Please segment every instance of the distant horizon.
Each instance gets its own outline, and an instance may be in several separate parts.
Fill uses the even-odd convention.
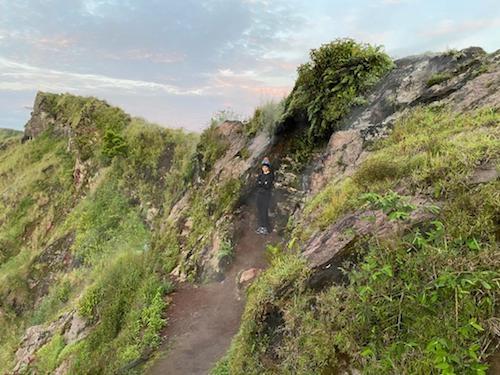
[[[21,130],[29,118],[36,92],[43,91],[96,97],[122,109],[131,115],[167,127],[198,131],[204,128],[217,111],[229,109],[245,118],[250,116],[256,106],[270,100],[280,100],[292,89],[295,80],[297,67],[308,60],[309,51],[335,39],[346,37],[361,42],[384,46],[387,53],[395,59],[429,52],[435,53],[478,46],[490,53],[500,49],[500,2],[494,0],[456,1],[451,5],[429,0],[360,0],[355,2],[344,0],[204,0],[166,1],[159,4],[155,1],[121,2],[114,0],[54,0],[49,3],[36,0],[0,1],[0,127]]]

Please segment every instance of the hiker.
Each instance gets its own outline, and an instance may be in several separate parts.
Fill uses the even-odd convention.
[[[271,164],[268,158],[266,156],[261,163],[261,170],[257,178],[257,201],[258,223],[259,226],[256,232],[263,235],[269,234],[270,229],[269,222],[268,212],[270,203],[272,187],[273,185],[274,175],[271,169]]]

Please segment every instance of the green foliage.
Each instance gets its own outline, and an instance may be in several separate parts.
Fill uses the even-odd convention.
[[[427,87],[430,87],[447,81],[453,77],[452,73],[448,72],[440,72],[434,74],[428,79],[427,83]]]
[[[187,133],[181,130],[168,129],[147,122],[139,118],[133,118],[130,125],[126,128],[125,135],[126,142],[128,146],[126,159],[120,161],[125,187],[131,194],[139,196],[142,202],[154,202],[155,206],[162,207],[168,212],[170,208],[185,190],[190,182],[189,174],[192,167],[191,161],[198,138],[195,134]]]
[[[57,367],[59,363],[58,359],[61,352],[65,346],[64,338],[59,334],[55,334],[49,342],[40,348],[36,353],[37,359],[37,363],[36,367],[40,374],[48,374],[52,373]]]
[[[106,158],[112,158],[117,155],[125,155],[127,147],[122,132],[127,127],[130,122],[130,117],[120,109],[109,105],[104,101],[91,97],[84,97],[67,94],[61,94],[39,93],[37,98],[42,104],[44,110],[51,114],[57,123],[62,124],[69,124],[73,132],[73,142],[77,152],[82,160],[87,160],[93,157],[101,154]]]
[[[163,282],[161,265],[163,254],[150,246],[150,233],[153,228],[147,228],[135,197],[139,197],[141,205],[154,195],[156,208],[165,205],[168,209],[185,187],[182,182],[186,167],[192,154],[197,137],[180,131],[164,129],[136,120],[128,127],[128,116],[102,102],[86,98],[46,95],[44,107],[58,121],[71,124],[76,148],[68,152],[68,140],[49,131],[24,144],[11,142],[0,153],[0,189],[3,195],[0,204],[0,305],[0,330],[10,334],[0,335],[0,372],[12,370],[14,353],[26,328],[34,324],[49,324],[64,311],[75,308],[91,325],[92,334],[82,341],[62,349],[55,344],[43,348],[30,370],[49,373],[66,358],[73,367],[70,373],[114,373],[123,366],[139,358],[160,344],[160,329],[164,326],[165,296],[173,287]],[[75,194],[73,175],[76,153],[85,152],[78,155],[88,161],[93,180],[89,190]],[[42,251],[49,260],[58,249],[46,246],[56,239],[64,237],[75,231],[75,239],[68,255],[70,262],[42,263],[38,256]],[[46,270],[37,277],[35,288],[27,282],[32,270]],[[48,294],[41,294],[49,281]],[[73,269],[72,265],[84,262],[82,266]],[[31,309],[36,300],[37,311]],[[122,152],[125,143],[128,151]]]
[[[248,298],[239,333],[234,339],[227,356],[217,364],[213,373],[230,374],[246,373],[251,374],[261,374],[265,373],[263,365],[259,360],[271,338],[276,335],[273,325],[262,327],[259,323],[265,316],[274,311],[274,306],[278,306],[283,297],[282,293],[284,284],[291,289],[301,289],[301,285],[307,278],[308,273],[305,261],[296,255],[283,252],[282,254],[273,258],[270,269],[261,274],[255,282],[248,288]]]
[[[95,263],[107,255],[119,249],[128,248],[143,250],[148,240],[148,234],[138,213],[135,209],[131,208],[129,203],[117,188],[117,181],[111,174],[108,180],[99,187],[94,195],[88,197],[72,212],[65,226],[76,229],[76,236],[73,248],[74,254],[88,264]]]
[[[252,117],[245,125],[244,131],[247,137],[251,138],[264,129],[268,135],[272,135],[281,118],[283,114],[285,101],[283,100],[279,102],[270,101],[256,108]]]
[[[323,138],[328,136],[336,127],[339,120],[346,115],[352,106],[363,101],[361,96],[385,73],[393,66],[392,61],[379,47],[358,43],[350,39],[339,39],[310,51],[311,61],[302,65],[298,69],[298,77],[293,90],[286,100],[285,107],[284,119],[304,114],[309,122],[309,138]]]
[[[78,308],[78,313],[84,318],[91,322],[94,322],[96,318],[96,310],[97,306],[102,298],[101,291],[98,287],[94,286],[87,290],[79,301]]]
[[[91,317],[92,321],[99,321],[78,352],[74,354],[72,373],[79,374],[106,373],[114,373],[120,368],[141,356],[144,351],[158,346],[160,342],[159,333],[165,323],[162,315],[165,308],[164,294],[172,290],[170,286],[163,286],[151,269],[151,265],[137,253],[129,253],[118,257],[109,264],[80,302],[80,314]]]
[[[410,213],[417,207],[409,202],[409,197],[402,197],[397,193],[391,190],[389,190],[385,195],[381,195],[376,193],[371,192],[362,194],[360,198],[361,200],[366,202],[372,207],[376,209],[381,209],[392,220],[396,219],[403,220],[408,218]]]
[[[215,163],[225,152],[229,146],[227,140],[218,132],[217,127],[219,125],[212,124],[206,129],[202,133],[196,149],[196,156],[200,172],[200,176],[203,177],[210,171]]]
[[[22,136],[22,132],[16,130],[10,129],[6,129],[0,128],[0,145],[4,143],[8,140],[19,138]]]
[[[240,192],[243,186],[241,180],[236,178],[231,178],[218,188],[217,195],[214,200],[218,208],[215,210],[215,216],[220,217],[224,213],[228,213],[234,208],[240,197]]]
[[[55,313],[61,309],[70,299],[74,287],[68,279],[61,279],[51,286],[50,290],[47,296],[46,295],[38,306],[31,319],[31,324],[35,325],[40,324],[54,317]]]
[[[233,255],[234,247],[231,240],[226,238],[222,241],[218,254],[217,252],[217,256],[220,261],[221,260],[226,260],[230,259]]]
[[[419,108],[397,122],[390,136],[374,145],[374,150],[370,155],[359,167],[354,175],[339,182],[335,181],[328,185],[307,203],[304,211],[306,221],[312,221],[310,231],[317,227],[323,228],[348,211],[359,206],[360,198],[363,193],[375,193],[381,196],[400,185],[406,186],[410,192],[419,191],[431,191],[434,198],[445,199],[450,196],[460,195],[461,199],[454,200],[453,205],[475,200],[477,196],[462,189],[477,167],[486,160],[494,160],[499,157],[499,144],[497,132],[493,125],[500,121],[500,116],[495,110],[485,109],[465,114],[453,114],[444,109]],[[467,211],[475,206],[468,206],[463,211],[457,210],[457,218],[474,216]],[[493,195],[489,195],[488,203],[492,204]],[[487,223],[483,223],[483,228],[491,228]]]
[[[102,154],[111,159],[115,156],[119,155],[124,156],[127,151],[127,145],[123,136],[115,131],[111,129],[107,129],[104,134],[103,143],[103,147]]]

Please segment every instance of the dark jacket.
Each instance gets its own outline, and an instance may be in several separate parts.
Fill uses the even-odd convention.
[[[273,186],[274,176],[273,172],[267,173],[269,174],[265,174],[262,172],[258,175],[257,182],[257,190],[259,194],[270,194],[271,190]]]

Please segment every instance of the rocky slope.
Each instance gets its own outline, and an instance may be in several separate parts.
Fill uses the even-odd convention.
[[[142,373],[162,342],[173,289],[208,282],[206,290],[230,290],[212,286],[243,270],[230,269],[231,262],[246,264],[241,257],[250,236],[241,233],[241,210],[251,207],[254,174],[263,155],[271,156],[277,175],[273,220],[279,241],[268,249],[270,269],[259,274],[248,289],[240,329],[225,356],[212,371],[216,374],[269,373],[484,373],[499,345],[499,190],[500,53],[488,54],[478,48],[401,59],[385,74],[387,67],[369,70],[379,52],[363,47],[363,58],[346,59],[343,74],[329,72],[350,95],[329,96],[337,87],[312,94],[340,104],[318,108],[305,103],[308,97],[302,76],[286,104],[257,109],[251,121],[213,123],[200,136],[157,127],[94,98],[39,93],[23,135],[0,136],[0,329],[0,371],[7,373]],[[323,137],[308,142],[312,118],[323,110],[332,118],[339,118]],[[355,80],[361,78],[379,82],[370,89]],[[173,307],[174,317],[183,314]]]
[[[252,287],[241,327],[226,357],[214,370],[214,374],[253,373],[347,373],[485,373],[491,364],[490,374],[499,370],[492,354],[498,351],[499,254],[498,250],[500,209],[499,182],[500,131],[499,98],[500,73],[499,52],[487,56],[479,47],[442,54],[410,57],[396,61],[394,69],[382,79],[367,97],[366,104],[353,109],[342,121],[324,149],[317,152],[305,171],[306,189],[304,204],[295,213],[288,245]]]

